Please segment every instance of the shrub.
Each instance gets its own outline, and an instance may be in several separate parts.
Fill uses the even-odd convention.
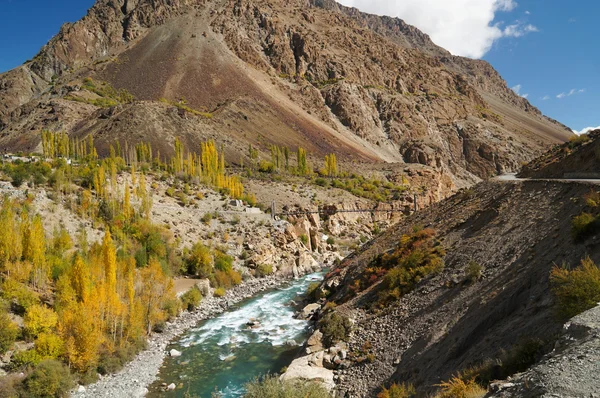
[[[18,398],[22,380],[24,376],[21,374],[10,374],[0,378],[0,398]]]
[[[39,354],[40,358],[45,359],[55,359],[60,357],[64,352],[64,343],[58,335],[50,333],[40,333],[35,341],[35,351]]]
[[[299,237],[301,241],[304,245],[308,245],[309,238],[308,237],[306,234],[301,234],[303,235],[299,235],[301,236]]]
[[[551,272],[550,279],[553,292],[556,298],[560,315],[569,318],[594,307],[600,300],[600,270],[589,257],[582,260],[580,267],[573,270],[568,270],[565,266],[561,267],[555,266]]]
[[[586,237],[594,233],[597,228],[598,223],[595,217],[591,214],[585,212],[573,218],[572,225],[572,230],[571,228],[572,235],[575,240],[582,240]]]
[[[74,384],[73,380],[68,368],[60,362],[55,360],[46,360],[39,363],[32,373],[24,379],[23,384],[25,392],[25,396],[33,398],[61,397],[67,397],[71,388]]]
[[[3,354],[11,348],[16,339],[18,335],[19,330],[16,324],[12,322],[7,312],[2,308],[0,308],[0,354]]]
[[[596,208],[600,206],[600,194],[597,190],[592,189],[590,192],[585,195],[584,194],[584,199],[587,206],[594,208]]]
[[[399,244],[393,253],[384,255],[377,259],[376,263],[386,269],[391,269],[385,276],[382,285],[382,289],[379,294],[379,305],[383,305],[390,301],[399,299],[403,295],[411,292],[422,279],[443,269],[444,263],[445,249],[434,239],[435,231],[428,229],[417,229],[411,234],[402,236]]]
[[[414,388],[412,384],[404,385],[406,384],[394,384],[388,389],[384,388],[377,396],[377,398],[408,398],[412,396],[416,393]]]
[[[437,386],[441,387],[441,392],[435,397],[440,398],[481,398],[488,392],[472,379],[465,381],[458,376],[456,376],[448,381],[441,383]]]
[[[226,292],[226,290],[222,287],[220,287],[215,289],[213,295],[216,297],[221,297],[225,296]]]
[[[189,311],[191,311],[199,306],[202,298],[202,295],[199,288],[195,285],[194,287],[182,295],[181,300],[184,308],[185,308]]]
[[[306,296],[312,298],[316,298],[316,294],[320,286],[320,283],[318,282],[311,282],[308,286],[306,292]]]
[[[480,279],[482,275],[483,267],[475,261],[471,260],[467,266],[465,273],[466,273],[466,279],[469,283],[473,283]]]
[[[265,173],[273,173],[275,170],[275,165],[271,162],[263,160],[262,159],[259,163],[258,168],[259,166],[259,171]]]
[[[333,312],[326,315],[320,322],[320,328],[323,334],[323,341],[328,347],[340,341],[347,341],[350,335],[352,326],[350,320],[345,316],[341,315],[336,312]]]
[[[208,212],[209,213],[205,213],[201,218],[201,220],[204,224],[209,225],[213,218],[213,217],[212,213]]]
[[[246,392],[244,398],[330,398],[331,396],[323,386],[318,383],[299,380],[280,381],[277,376],[268,376],[256,379],[245,386]]]
[[[23,310],[26,310],[35,305],[39,303],[39,298],[37,294],[28,288],[24,284],[17,282],[12,279],[6,279],[1,286],[0,293],[5,298],[11,301],[15,301],[18,306],[22,307]]]
[[[215,269],[225,272],[228,272],[232,270],[234,258],[220,251],[217,251],[215,255],[215,263],[214,265]]]
[[[256,272],[256,276],[260,277],[264,277],[273,274],[273,269],[272,265],[268,264],[262,264],[257,267]]]
[[[187,266],[187,272],[193,275],[197,275],[204,278],[208,277],[212,271],[213,267],[213,257],[209,248],[198,241],[192,248],[190,252],[185,261]]]
[[[40,355],[36,350],[32,349],[32,350],[21,351],[17,352],[13,355],[11,359],[10,368],[14,370],[17,369],[23,369],[29,367],[35,366],[43,359]]]
[[[228,289],[235,285],[239,285],[242,280],[241,274],[234,270],[225,271],[221,271],[217,270],[214,275],[211,281],[214,287]]]
[[[58,315],[50,308],[37,304],[30,307],[27,311],[24,318],[24,330],[26,334],[32,337],[38,336],[38,334],[48,332],[55,327],[58,321]]]
[[[335,242],[334,238],[330,236],[329,238],[328,236],[326,243],[330,245],[336,244],[335,243]]]

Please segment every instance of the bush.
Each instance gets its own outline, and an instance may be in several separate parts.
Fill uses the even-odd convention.
[[[214,287],[218,287],[228,289],[235,285],[239,285],[242,280],[241,274],[234,270],[230,270],[226,272],[217,270],[214,275],[211,281]]]
[[[268,376],[257,379],[245,385],[246,392],[244,398],[330,398],[331,396],[321,384],[314,382],[308,382],[300,380],[280,381],[277,376]]]
[[[320,322],[320,328],[323,334],[323,341],[328,347],[340,341],[347,341],[350,335],[352,326],[350,320],[345,316],[341,315],[336,312],[333,312],[326,315]]]
[[[184,308],[185,308],[189,311],[191,311],[199,306],[202,298],[202,295],[199,288],[195,285],[194,287],[182,295],[181,300]]]
[[[12,346],[16,339],[18,335],[19,330],[16,324],[12,322],[7,312],[2,308],[0,308],[0,354],[6,353]]]
[[[210,248],[209,248],[198,241],[192,248],[188,256],[185,261],[187,268],[187,272],[193,275],[197,275],[204,278],[208,277],[211,273],[213,268],[213,259]]]
[[[304,245],[308,245],[309,239],[307,235],[305,234],[301,234],[303,235],[299,235],[301,236],[299,237],[301,241]]]
[[[441,383],[437,386],[441,387],[441,392],[435,397],[440,398],[479,398],[486,395],[487,391],[478,384],[472,379],[465,381],[458,376],[456,376],[448,381]]]
[[[473,283],[480,279],[482,275],[483,267],[475,261],[471,260],[467,266],[465,273],[466,273],[466,279],[469,283]]]
[[[326,243],[330,245],[334,245],[335,243],[335,242],[334,238],[330,236],[330,237],[327,238]]]
[[[600,270],[589,257],[582,260],[580,267],[573,270],[568,270],[565,266],[561,267],[556,267],[551,271],[550,280],[552,286],[552,290],[556,298],[560,315],[569,318],[594,307],[600,300]]]
[[[32,373],[24,379],[23,384],[25,392],[25,396],[33,398],[62,397],[68,397],[69,391],[74,385],[73,379],[67,367],[60,362],[55,360],[46,360],[39,363]]]
[[[428,229],[417,229],[411,234],[402,236],[399,245],[392,254],[385,254],[376,260],[384,269],[391,269],[385,276],[382,285],[382,289],[379,294],[379,305],[383,305],[390,301],[399,299],[403,295],[411,292],[422,279],[432,274],[439,273],[444,266],[445,249],[434,239],[435,231]]]
[[[0,378],[0,398],[18,398],[22,380],[24,376],[21,374],[10,374]]]
[[[316,296],[316,294],[320,286],[320,283],[318,282],[311,282],[308,286],[306,292],[306,296],[312,298],[318,299]]]
[[[260,277],[264,277],[273,274],[273,269],[272,265],[268,264],[262,264],[257,267],[256,272],[256,276]]]
[[[225,296],[226,292],[226,290],[224,288],[220,287],[215,289],[213,294],[215,298],[216,297],[221,297]]]
[[[394,383],[389,389],[384,388],[377,396],[377,398],[408,398],[412,396],[416,393],[413,385],[409,384],[407,385],[403,384],[399,385]]]
[[[42,359],[55,359],[60,357],[64,352],[64,343],[58,335],[50,333],[40,333],[35,342],[35,350]]]
[[[205,213],[201,218],[201,220],[204,224],[209,225],[213,218],[213,217],[212,213],[208,212],[209,213]]]
[[[259,163],[259,171],[265,173],[273,173],[275,170],[275,165],[269,161],[261,160]]]
[[[585,212],[575,217],[572,222],[572,227],[571,231],[572,235],[575,240],[582,240],[595,232],[598,226],[598,223],[595,217],[591,214]]]
[[[24,330],[26,334],[32,337],[38,336],[38,334],[50,332],[56,325],[58,321],[58,315],[50,308],[37,304],[30,307],[27,311],[24,318]]]
[[[232,270],[234,258],[220,251],[217,251],[215,255],[215,263],[214,265],[215,269],[220,270],[218,271],[228,272]]]

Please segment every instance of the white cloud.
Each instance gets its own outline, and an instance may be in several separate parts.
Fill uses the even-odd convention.
[[[513,0],[346,0],[339,0],[342,4],[358,8],[363,11],[383,15],[398,17],[417,27],[429,35],[435,43],[445,48],[454,54],[475,58],[481,58],[492,46],[494,42],[504,37],[520,37],[525,34],[538,31],[535,26],[517,22],[502,29],[501,25],[493,23],[497,13],[513,10],[518,4]]]
[[[526,16],[527,15],[530,15],[532,13],[529,11],[525,11]]]
[[[570,23],[575,23],[577,21],[576,18],[571,18],[567,21]]]
[[[600,126],[596,127],[587,127],[579,131],[573,130],[572,130],[575,134],[579,135],[587,133],[594,130],[600,129]]]
[[[524,98],[528,98],[529,94],[528,93],[524,94],[521,94],[520,92],[522,88],[521,84],[517,84],[517,85],[511,88],[516,94]]]
[[[535,32],[539,32],[538,28],[530,24],[525,24],[517,20],[514,24],[506,26],[503,31],[503,35],[506,37],[514,37],[516,38],[521,37],[529,33]]]
[[[578,90],[574,88],[575,89],[572,89],[568,92],[563,92],[557,95],[556,98],[561,99],[568,96],[572,96],[578,94],[583,93],[587,90],[584,88]]]
[[[550,96],[547,95],[543,97],[543,98],[541,99],[545,101],[550,99]]]

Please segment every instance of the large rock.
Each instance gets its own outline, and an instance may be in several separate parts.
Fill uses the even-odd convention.
[[[288,367],[285,373],[281,375],[280,380],[284,381],[287,380],[300,379],[320,382],[327,390],[331,391],[335,386],[333,379],[333,371],[319,366],[311,365],[310,358],[311,360],[312,355],[310,356],[305,356],[295,359]],[[322,363],[323,357],[323,352],[321,352],[320,362]],[[319,361],[315,355],[315,360]]]
[[[304,319],[307,319],[311,317],[321,308],[321,305],[316,303],[311,303],[304,307],[301,314]]]
[[[207,296],[210,294],[210,281],[207,279],[203,279],[196,282],[196,285],[202,294],[202,295],[206,297]]]
[[[311,336],[307,341],[307,345],[310,347],[317,347],[321,346],[322,348],[322,341],[323,335],[321,331],[317,329]]]
[[[301,274],[304,274],[319,271],[321,268],[319,264],[310,253],[305,251],[301,251],[298,256],[297,260],[297,264],[298,270]]]
[[[183,354],[179,351],[175,349],[172,349],[169,351],[169,355],[172,357],[178,357],[182,355]]]

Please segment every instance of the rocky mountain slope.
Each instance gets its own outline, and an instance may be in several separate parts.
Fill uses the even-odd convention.
[[[494,182],[480,184],[405,219],[368,244],[361,251],[345,260],[329,274],[322,287],[328,303],[326,307],[355,321],[348,345],[348,360],[338,361],[335,367],[337,387],[343,396],[364,397],[373,396],[392,383],[412,383],[421,395],[435,392],[441,382],[449,380],[459,372],[476,375],[484,371],[491,380],[504,377],[505,367],[552,349],[553,343],[562,330],[563,320],[558,317],[549,281],[552,268],[563,263],[575,266],[588,254],[596,263],[600,260],[596,236],[575,243],[571,237],[571,218],[580,214],[587,206],[583,197],[596,187],[585,183],[553,182]],[[416,241],[413,254],[407,254],[406,261],[419,262],[424,258],[439,266],[436,257],[443,256],[443,267],[438,273],[418,274],[414,288],[381,306],[382,300],[391,297],[385,280],[377,270],[399,245],[406,245],[415,226],[423,227],[437,238],[427,247],[427,241]],[[431,252],[423,258],[417,248],[431,247]],[[518,361],[509,356],[518,351]]]
[[[552,144],[563,142],[572,134],[564,126],[545,117],[525,99],[514,94],[494,69],[485,62],[456,57],[432,43],[428,36],[398,19],[368,15],[326,0],[98,0],[81,21],[65,25],[31,62],[0,75],[0,146],[7,151],[38,149],[40,130],[63,130],[76,137],[93,135],[101,150],[117,140],[131,144],[149,140],[163,155],[171,152],[175,136],[183,138],[189,148],[210,137],[226,148],[229,162],[238,162],[246,156],[249,143],[267,154],[269,144],[306,148],[314,158],[334,151],[341,160],[365,163],[366,169],[379,162],[394,162],[428,168],[431,186],[443,180],[452,181],[438,199],[459,188],[502,171],[514,170]],[[83,82],[92,77],[95,87]]]
[[[578,137],[574,137],[567,143],[553,147],[552,149],[524,166],[519,175],[520,177],[531,178],[596,178],[600,177],[600,130],[596,130]]]
[[[560,339],[552,353],[531,369],[504,382],[496,383],[496,390],[489,397],[520,397],[559,396],[563,397],[592,396],[600,394],[600,385],[597,381],[597,376],[600,369],[600,307],[596,307],[575,317],[565,325],[566,333]]]

